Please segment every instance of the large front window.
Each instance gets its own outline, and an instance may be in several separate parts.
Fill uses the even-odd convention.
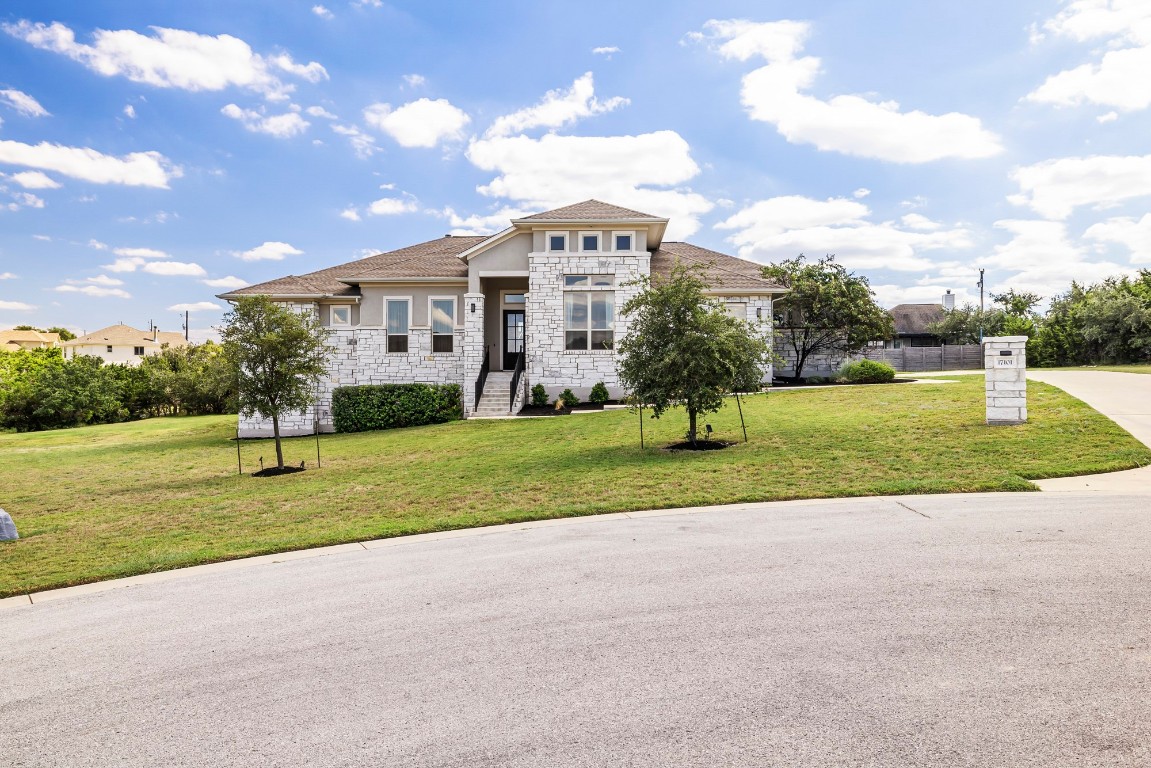
[[[408,353],[408,342],[410,307],[409,299],[391,300],[386,301],[387,349],[388,353]]]
[[[614,275],[567,275],[565,279],[565,349],[570,351],[611,350],[614,345],[614,289]]]
[[[451,298],[432,298],[430,302],[430,308],[432,331],[432,353],[449,353],[453,351],[453,346],[455,322],[455,300]]]

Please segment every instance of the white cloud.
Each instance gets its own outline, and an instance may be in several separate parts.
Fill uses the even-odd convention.
[[[691,156],[689,144],[676,132],[664,130],[640,135],[601,137],[545,135],[538,139],[522,136],[473,140],[467,150],[467,158],[481,170],[498,172],[496,177],[477,190],[485,196],[513,200],[519,208],[537,211],[563,206],[582,199],[594,198],[670,219],[668,239],[688,237],[699,228],[699,216],[715,206],[700,194],[676,186],[696,176],[700,169]]]
[[[962,289],[954,289],[955,282],[943,276],[934,275],[915,285],[872,284],[871,288],[881,306],[889,308],[904,303],[925,303],[941,304],[943,295],[950,289],[955,296],[956,307],[969,302],[978,303],[978,294]],[[969,276],[974,281],[978,276],[964,275],[965,281]]]
[[[282,260],[287,256],[302,255],[303,251],[299,250],[287,243],[276,241],[267,241],[259,246],[243,252],[235,252],[234,255],[244,261],[271,260],[275,261]]]
[[[1011,241],[995,247],[993,256],[980,260],[980,265],[1005,270],[1010,273],[999,281],[1004,288],[1036,292],[1045,297],[1050,297],[1067,289],[1073,280],[1083,283],[1095,283],[1109,276],[1132,273],[1132,268],[1109,262],[1090,262],[1086,260],[1084,249],[1070,241],[1064,222],[1028,220],[1000,220],[993,225],[1011,234]]]
[[[339,214],[341,218],[351,221],[362,221],[358,211],[355,207],[348,207]]]
[[[1102,208],[1112,206],[1124,200],[1151,195],[1151,155],[1139,156],[1099,156],[1059,158],[1013,169],[1009,177],[1019,185],[1020,192],[1007,198],[1013,203],[1028,206],[1044,217],[1056,219],[1066,218],[1078,207],[1088,205]]]
[[[174,261],[156,261],[147,263],[142,266],[142,271],[152,274],[163,276],[178,276],[201,277],[207,274],[199,264]]]
[[[871,194],[871,190],[867,188],[862,188],[862,187],[855,190],[852,194],[854,198],[858,199],[862,199],[866,197]]]
[[[138,268],[147,262],[141,257],[127,257],[115,259],[112,264],[101,265],[103,269],[118,273],[129,272],[135,272]]]
[[[93,238],[88,241],[87,245],[92,248],[99,250],[107,250],[109,246],[106,244]]]
[[[113,249],[113,253],[118,256],[131,257],[135,257],[145,259],[167,259],[171,257],[166,252],[151,248],[135,247],[122,247]],[[93,247],[100,247],[101,244]]]
[[[53,289],[58,292],[78,293],[94,297],[114,297],[127,299],[132,298],[130,294],[122,289],[118,288],[113,288],[95,285],[86,285],[60,284]]]
[[[289,112],[277,115],[267,115],[260,111],[243,109],[235,104],[228,104],[221,109],[221,113],[228,117],[240,121],[248,131],[267,134],[279,138],[289,138],[300,134],[306,131],[311,124],[295,112]]]
[[[510,220],[524,217],[539,211],[505,207],[491,214],[475,214],[464,216],[458,214],[450,206],[437,214],[448,219],[452,228],[451,235],[477,235],[490,234],[508,228]]]
[[[767,60],[768,64],[743,76],[741,99],[751,119],[771,123],[790,143],[811,144],[822,150],[901,163],[922,163],[947,158],[984,158],[1003,152],[998,135],[984,129],[979,118],[955,112],[935,116],[917,110],[903,113],[895,101],[876,102],[858,95],[840,95],[824,100],[806,93],[814,84],[820,70],[820,59],[810,56],[798,57],[811,28],[807,22],[785,21],[759,23],[741,20],[712,20],[705,23],[703,32],[688,36],[718,45],[716,50],[724,58],[745,61],[757,55]]]
[[[223,308],[219,305],[209,301],[200,301],[202,302],[176,304],[168,307],[168,311],[183,312],[214,311],[218,311]]]
[[[86,278],[85,282],[92,284],[106,286],[115,286],[124,285],[123,281],[106,275],[99,275],[94,277]]]
[[[154,36],[143,35],[132,30],[96,30],[91,45],[76,42],[74,31],[57,21],[49,25],[22,20],[14,24],[3,24],[4,31],[36,47],[68,56],[104,76],[123,76],[134,82],[165,88],[175,88],[192,91],[218,91],[234,86],[258,92],[270,99],[284,99],[295,87],[282,81],[272,70],[279,70],[313,81],[328,77],[321,65],[311,62],[306,65],[295,64],[286,53],[267,58],[254,53],[246,42],[230,35],[210,36],[188,31],[151,26]]]
[[[417,211],[418,207],[416,201],[411,199],[389,198],[381,198],[371,203],[367,209],[369,214],[378,216],[395,215]]]
[[[338,119],[337,115],[331,113],[321,106],[311,106],[306,109],[305,112],[312,117],[317,117],[332,120]]]
[[[402,75],[402,78],[407,86],[413,88],[420,87],[426,84],[426,78],[422,75],[414,73]]]
[[[46,142],[33,145],[7,140],[0,140],[0,163],[52,171],[91,183],[168,188],[168,180],[182,176],[182,170],[157,151],[137,152],[118,157],[103,154],[93,149],[63,146]]]
[[[394,109],[389,104],[379,103],[371,105],[364,110],[364,117],[367,123],[386,133],[402,146],[410,148],[415,147],[431,148],[442,142],[460,140],[464,137],[463,129],[472,119],[463,111],[452,105],[445,99],[433,100],[422,98]]]
[[[901,217],[901,221],[905,227],[909,229],[923,231],[931,231],[939,229],[941,225],[920,214],[910,213]]]
[[[357,156],[361,158],[368,158],[377,151],[374,137],[361,131],[357,126],[349,126],[338,124],[331,125],[333,131],[338,134],[347,137]]]
[[[892,222],[875,223],[869,220],[870,209],[862,203],[845,198],[833,198],[823,201],[800,196],[782,196],[754,203],[716,225],[717,229],[736,230],[727,240],[737,246],[740,257],[762,262],[770,262],[794,257],[802,253],[815,259],[829,253],[848,268],[861,270],[880,269],[912,271],[929,269],[938,266],[922,254],[927,251],[970,248],[972,244],[970,234],[963,228],[925,232],[901,228]]]
[[[43,241],[50,241],[52,240],[51,236],[40,234],[35,234],[31,236],[35,239]]]
[[[1104,39],[1111,47],[1094,62],[1064,70],[1047,78],[1044,83],[1027,96],[1028,100],[1062,106],[1072,106],[1088,103],[1109,106],[1125,111],[1144,109],[1151,105],[1151,80],[1146,76],[1151,69],[1151,5],[1143,0],[1075,0],[1043,25],[1053,35],[1081,42]]]
[[[1084,234],[1085,238],[1099,242],[1114,242],[1125,246],[1130,252],[1130,261],[1135,264],[1151,265],[1151,214],[1145,214],[1139,221],[1129,217],[1116,217],[1090,226]]]
[[[18,210],[21,208],[44,208],[45,204],[43,200],[37,196],[31,193],[15,191],[16,192],[9,192],[10,197],[15,201],[7,206],[9,210]]]
[[[613,97],[601,103],[595,98],[593,74],[589,71],[575,80],[570,89],[548,91],[540,103],[497,118],[485,134],[485,138],[510,136],[537,127],[556,129],[575,122],[582,118],[612,111],[631,102],[624,97]]]
[[[235,289],[249,285],[248,281],[238,277],[230,275],[222,278],[204,279],[200,282],[210,287],[224,289]]]
[[[125,116],[131,119],[135,119],[137,116],[136,111],[134,105],[129,104],[124,107],[122,111]]]
[[[332,19],[334,15],[329,9],[322,5],[314,5],[311,10],[313,14],[326,20]]]
[[[617,46],[602,46],[593,48],[591,52],[595,55],[604,55],[610,58],[614,53],[619,53],[621,49]]]
[[[37,306],[28,304],[23,302],[0,300],[0,310],[17,311],[28,311],[35,310]]]
[[[50,114],[35,98],[21,91],[13,89],[2,89],[0,93],[0,103],[7,105],[26,117],[44,117]]]
[[[13,273],[9,272],[2,272],[0,275],[0,280],[17,279],[17,275]]]

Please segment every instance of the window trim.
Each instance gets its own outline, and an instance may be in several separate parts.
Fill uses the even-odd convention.
[[[458,296],[454,295],[445,295],[439,296],[429,295],[428,300],[428,327],[431,338],[431,354],[456,354],[457,352],[454,336],[456,331],[461,327],[458,324]],[[434,330],[433,309],[433,301],[452,301],[452,323],[450,332],[437,334]],[[447,336],[452,339],[452,350],[449,352],[435,352],[435,336]]]
[[[630,253],[635,252],[636,242],[636,231],[611,231],[611,238],[612,252],[619,252]],[[625,251],[620,251],[617,247],[616,237],[625,235],[631,237],[631,248]]]
[[[113,352],[113,345],[106,345],[106,350],[105,354],[112,354]]]
[[[329,307],[329,325],[332,327],[350,327],[352,324],[352,304],[331,304]],[[338,309],[347,309],[347,322],[337,322],[335,315]]]
[[[526,307],[528,291],[525,289],[505,289],[500,291],[500,309],[514,309]],[[509,303],[506,298],[509,295],[523,295],[526,299],[521,303]]]
[[[602,231],[598,230],[592,231],[580,231],[578,234],[579,253],[595,253],[600,254],[604,253]],[[584,245],[584,236],[596,236],[597,246],[597,250],[585,250]]]
[[[385,296],[383,308],[383,328],[385,332],[385,354],[390,355],[411,354],[411,347],[410,340],[413,323],[413,298],[410,296]],[[392,352],[388,349],[390,345],[388,340],[392,335],[388,329],[388,302],[405,302],[407,305],[407,315],[408,333],[395,335],[403,335],[407,337],[408,341],[407,345],[408,349],[403,352]]]
[[[145,354],[145,346],[134,346],[133,350],[133,354],[136,356],[143,357]]]
[[[564,284],[562,292],[564,296],[564,306],[562,348],[564,354],[613,354],[617,334],[616,329],[618,319],[616,299],[617,282],[615,273],[593,272],[581,272],[583,273],[563,274]],[[567,301],[566,297],[568,293],[587,295],[587,328],[576,329],[568,328]],[[608,322],[609,328],[593,328],[593,319],[592,302],[594,298],[608,292],[612,294],[611,305],[611,316]],[[567,334],[572,331],[586,331],[587,347],[580,349],[568,349]],[[597,349],[593,347],[592,334],[596,332],[611,332],[611,347],[607,349]],[[589,285],[568,287],[566,283],[568,277],[584,277],[588,278]],[[594,277],[609,277],[612,285],[602,286],[590,285]]]
[[[567,253],[569,250],[569,232],[565,231],[547,231],[545,234],[545,252],[550,253]],[[551,237],[563,237],[564,245],[562,250],[553,250],[551,247]]]

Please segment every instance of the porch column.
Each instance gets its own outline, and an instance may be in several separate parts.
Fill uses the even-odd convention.
[[[476,397],[475,384],[482,365],[485,350],[484,293],[466,293],[464,297],[464,327],[465,331],[463,344],[464,352],[464,414],[469,416],[474,409]]]

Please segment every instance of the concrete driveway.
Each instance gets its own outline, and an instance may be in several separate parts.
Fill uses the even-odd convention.
[[[0,764],[7,766],[969,766],[1151,766],[1151,519],[1146,496],[1068,493],[936,496],[802,502],[579,519],[390,542],[378,549],[342,549],[328,556],[182,575],[172,580],[0,609]]]
[[[1114,421],[1151,448],[1151,375],[1100,371],[1053,371],[1041,369],[1028,369],[1028,378],[1050,384],[1085,402]],[[1060,478],[1036,481],[1042,490],[1055,492],[1084,491],[1151,492],[1151,467],[1143,467],[1135,470],[1075,478]]]

